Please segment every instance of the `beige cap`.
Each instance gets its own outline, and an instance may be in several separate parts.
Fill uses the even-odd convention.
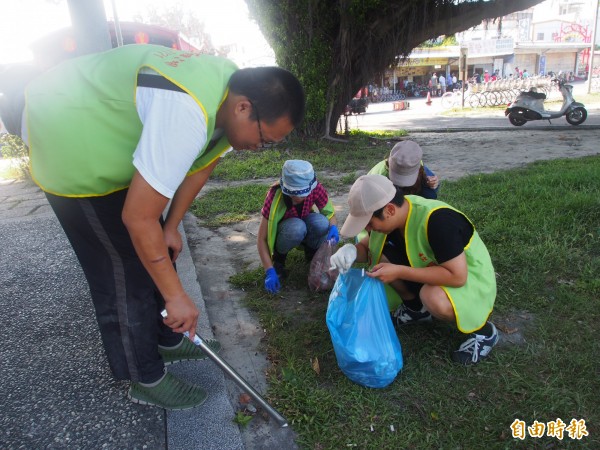
[[[393,148],[388,159],[389,169],[389,179],[396,185],[402,187],[408,187],[412,186],[416,183],[422,159],[423,152],[421,148],[415,141],[405,140],[397,143]]]
[[[375,174],[370,175],[364,175],[358,178],[351,188],[348,196],[349,214],[339,233],[346,237],[353,237],[360,233],[367,225],[371,219],[374,212],[388,204],[394,197],[396,193],[396,188],[390,180],[383,175]]]

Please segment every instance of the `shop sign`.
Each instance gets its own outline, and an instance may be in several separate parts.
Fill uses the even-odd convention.
[[[398,67],[404,67],[425,66],[444,65],[448,64],[448,58],[431,58],[427,57],[421,58],[411,58],[406,61],[398,63]]]
[[[514,42],[512,38],[505,39],[499,39],[477,40],[470,41],[466,43],[468,48],[469,57],[474,57],[488,55],[494,55],[509,54],[514,52]]]

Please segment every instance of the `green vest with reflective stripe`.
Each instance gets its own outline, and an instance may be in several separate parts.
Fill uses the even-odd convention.
[[[283,195],[280,187],[278,187],[275,193],[271,206],[268,220],[267,239],[268,246],[271,257],[272,257],[274,252],[277,233],[278,224],[282,219],[288,209],[283,198]],[[321,211],[319,212],[322,214],[329,220],[333,217],[335,210],[330,198]]]
[[[89,55],[66,62],[52,69],[31,83],[26,92],[26,113],[32,177],[44,191],[63,196],[80,197],[105,195],[128,187],[134,173],[133,156],[143,127],[136,109],[137,73],[143,68],[150,68],[186,91],[202,109],[207,127],[207,141],[203,148],[198,147],[198,156],[187,174],[191,174],[205,168],[231,146],[224,136],[208,150],[214,132],[217,111],[227,95],[228,81],[237,68],[231,61],[223,58],[180,51],[153,45],[128,45],[105,52]],[[177,148],[172,148],[173,158],[177,158]]]
[[[473,225],[473,234],[469,242],[464,249],[468,271],[468,276],[465,285],[458,287],[441,286],[452,304],[456,317],[458,329],[464,333],[469,333],[479,329],[484,325],[493,308],[496,295],[496,281],[494,269],[487,249]],[[411,267],[420,268],[437,264],[427,236],[428,221],[433,212],[442,208],[449,208],[459,213],[469,220],[463,213],[443,202],[424,198],[414,195],[407,195],[404,199],[408,202],[409,210],[404,231],[404,236],[407,254]]]

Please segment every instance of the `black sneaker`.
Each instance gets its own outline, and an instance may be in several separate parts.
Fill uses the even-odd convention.
[[[496,328],[493,323],[488,322],[492,328],[492,335],[489,336],[472,333],[470,338],[465,341],[459,348],[459,349],[453,352],[452,357],[453,361],[465,365],[477,364],[482,359],[488,356],[493,348],[499,340],[499,336]]]
[[[273,256],[273,266],[279,278],[282,279],[287,278],[288,272],[285,266],[286,264],[287,254],[281,254],[275,250]]]
[[[273,268],[274,268],[276,272],[278,277],[282,280],[286,278],[288,276],[288,272],[285,266],[285,263],[281,263],[276,261],[273,264]]]
[[[429,311],[423,306],[420,311],[415,311],[409,308],[405,305],[401,304],[396,310],[393,314],[393,319],[397,327],[410,324],[422,322],[432,322],[432,317]]]

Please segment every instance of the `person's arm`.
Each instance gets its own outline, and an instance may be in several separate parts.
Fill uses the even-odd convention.
[[[268,238],[268,220],[263,216],[260,223],[258,232],[257,245],[260,259],[265,271],[265,275],[264,286],[268,293],[275,294],[281,289],[281,285],[278,274],[273,266],[267,240]]]
[[[389,283],[395,280],[411,281],[436,286],[461,287],[466,283],[468,272],[465,252],[442,264],[420,268],[415,268],[408,266],[385,263],[376,264],[368,275],[373,278],[377,278],[385,283]]]
[[[201,170],[191,175],[186,177],[177,190],[171,202],[163,228],[165,243],[172,253],[172,262],[175,262],[183,246],[180,234],[178,230],[178,226],[191,204],[207,181],[210,175],[218,163],[221,158],[217,158],[213,163]]]
[[[355,262],[368,262],[369,246],[369,235],[367,232],[367,236],[362,239],[361,241],[356,244],[357,252],[357,257]]]
[[[373,268],[373,276],[385,282],[398,279],[439,286],[460,287],[467,283],[468,269],[465,249],[474,231],[473,226],[464,215],[449,208],[439,208],[430,215],[427,230],[428,241],[435,256],[436,264],[420,268],[414,268],[409,266],[388,264],[379,264]]]
[[[428,167],[424,165],[424,169],[426,177],[426,181],[427,187],[433,190],[437,193],[437,192],[439,188],[439,179],[435,174],[435,173],[428,168]]]
[[[162,228],[159,219],[168,202],[168,198],[162,195],[152,188],[140,174],[136,171],[130,184],[122,214],[123,222],[127,228],[138,256],[164,298],[168,316],[165,320],[166,324],[178,333],[189,332],[191,339],[195,334],[199,312],[194,303],[185,291],[169,257]]]
[[[260,259],[263,267],[265,271],[272,267],[273,267],[272,261],[270,253],[268,246],[267,236],[268,228],[268,220],[263,216],[259,225],[257,241],[257,247]]]

